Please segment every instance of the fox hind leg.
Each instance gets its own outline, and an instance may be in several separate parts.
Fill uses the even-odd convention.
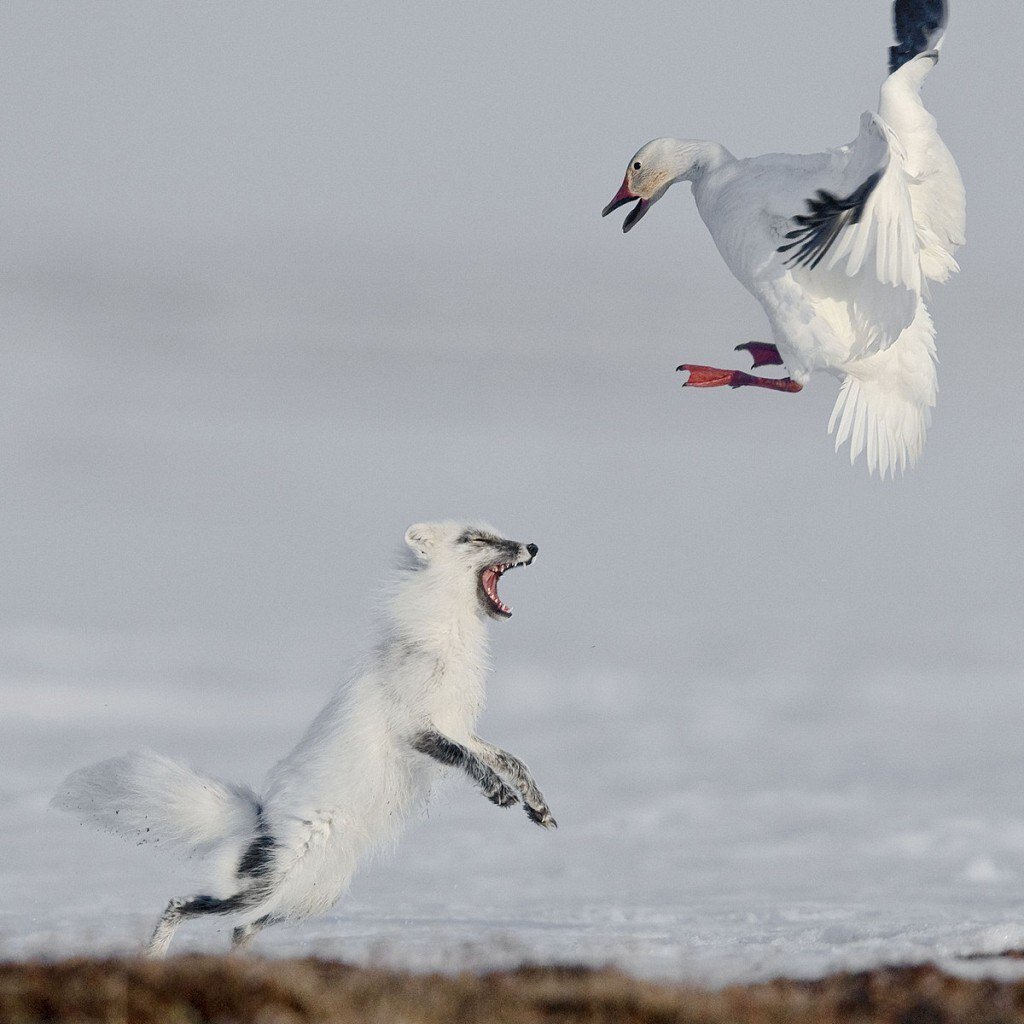
[[[277,923],[280,919],[268,914],[244,925],[233,928],[231,944],[232,952],[243,952],[249,949],[254,938],[258,933],[268,926]]]
[[[265,893],[240,892],[223,899],[207,895],[198,895],[189,897],[172,899],[161,916],[150,940],[144,950],[144,955],[151,958],[162,958],[166,953],[174,934],[181,923],[187,919],[212,914],[216,915],[237,913],[257,904]]]

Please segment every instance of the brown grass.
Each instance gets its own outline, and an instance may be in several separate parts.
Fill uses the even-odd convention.
[[[836,975],[817,982],[782,981],[715,992],[642,982],[615,971],[531,967],[485,975],[425,976],[365,969],[319,960],[274,961],[205,957],[182,957],[159,963],[125,959],[0,964],[0,1023],[58,1022],[128,1024],[290,1024],[313,1021],[334,1024],[632,1024],[936,1024],[1024,1024],[1024,984],[956,979],[928,966]]]

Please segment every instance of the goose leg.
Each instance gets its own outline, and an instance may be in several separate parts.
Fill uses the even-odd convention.
[[[763,366],[774,365],[785,365],[778,349],[774,344],[751,341],[737,346],[734,351],[748,351],[753,360],[753,369]]]
[[[698,365],[684,364],[676,368],[680,371],[687,371],[691,376],[682,386],[686,387],[712,387],[727,386],[734,388],[750,386],[790,393],[799,393],[804,386],[790,378],[775,379],[753,376],[741,371],[720,369]]]

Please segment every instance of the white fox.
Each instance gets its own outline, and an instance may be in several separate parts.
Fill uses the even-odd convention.
[[[132,838],[140,837],[207,853],[212,892],[171,900],[145,950],[150,956],[163,956],[178,925],[187,918],[210,914],[235,917],[232,947],[244,947],[263,926],[327,911],[346,890],[362,856],[396,836],[404,820],[425,803],[440,765],[461,768],[493,803],[506,808],[521,799],[530,821],[549,829],[557,824],[526,766],[514,756],[477,738],[473,730],[482,707],[487,660],[486,618],[507,618],[512,612],[498,597],[497,582],[505,570],[533,562],[538,546],[504,539],[487,527],[441,522],[411,526],[404,537],[415,558],[404,569],[389,605],[382,636],[366,668],[341,689],[315,719],[296,747],[272,769],[261,792],[219,781],[153,752],[135,752],[83,768],[69,776],[52,802],[89,824]]]

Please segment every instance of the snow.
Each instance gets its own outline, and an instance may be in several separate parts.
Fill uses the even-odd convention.
[[[814,681],[768,674],[750,681],[706,677],[678,690],[637,678],[559,676],[523,667],[497,672],[483,733],[525,756],[536,772],[561,824],[552,835],[533,827],[519,811],[499,812],[459,779],[447,781],[426,820],[414,824],[395,852],[361,873],[349,897],[325,918],[270,930],[259,941],[268,955],[319,955],[424,968],[504,965],[522,961],[614,963],[641,974],[718,983],[932,959],[958,970],[1014,972],[1014,965],[956,961],[960,955],[999,952],[1024,945],[1024,822],[1014,764],[1020,731],[1005,709],[1019,702],[1019,678],[995,674],[976,682],[974,699],[964,703],[957,675],[865,676],[823,693]],[[115,690],[92,690],[97,706],[89,715],[69,688],[35,679],[11,687],[0,736],[8,768],[0,813],[5,837],[0,953],[9,956],[135,951],[167,897],[187,891],[194,865],[82,829],[45,805],[62,767],[123,749],[139,739],[207,766],[231,765],[253,779],[303,724],[303,708],[243,706],[209,689],[170,694],[164,689],[136,691],[126,703]],[[179,949],[222,950],[228,938],[224,926],[203,924],[182,930]]]

